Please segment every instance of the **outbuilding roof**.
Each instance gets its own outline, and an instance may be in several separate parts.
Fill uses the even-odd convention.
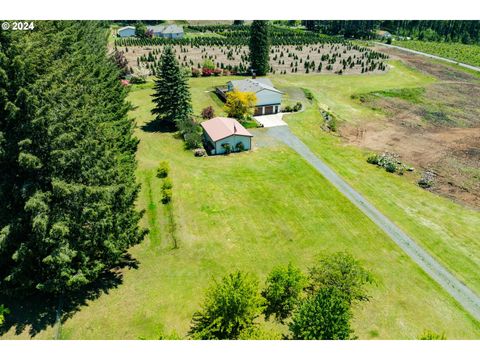
[[[155,33],[160,33],[164,34],[173,33],[183,33],[183,27],[173,24],[169,24],[171,25],[163,25],[147,26],[147,30],[151,30]]]
[[[253,137],[237,120],[232,118],[217,117],[203,122],[200,124],[205,131],[214,142],[225,138],[234,135]]]
[[[249,78],[250,79],[238,80],[232,80],[231,83],[234,89],[243,92],[252,92],[256,93],[262,90],[266,89],[274,92],[283,93],[276,89],[268,78],[257,78],[253,79]]]
[[[119,28],[118,31],[121,31],[129,29],[135,30],[135,27],[133,26],[126,26]]]

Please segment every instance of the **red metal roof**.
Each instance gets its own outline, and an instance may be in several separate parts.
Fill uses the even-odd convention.
[[[213,141],[217,141],[233,135],[253,137],[237,120],[232,118],[217,117],[203,122],[200,124]]]

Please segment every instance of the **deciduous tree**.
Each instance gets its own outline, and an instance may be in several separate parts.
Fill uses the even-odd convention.
[[[349,338],[352,333],[350,323],[352,315],[350,309],[350,305],[343,292],[334,287],[322,287],[316,294],[311,296],[301,303],[298,309],[294,312],[291,324],[289,326],[292,338],[296,340],[344,340]]]
[[[258,284],[257,280],[247,274],[240,272],[235,272],[223,278],[221,282],[216,282],[207,292],[202,309],[193,315],[192,324],[190,332],[190,336],[195,339],[218,339],[222,340],[227,339],[238,339],[243,332],[252,330],[255,326],[255,319],[260,315],[263,308],[263,300],[259,293]]]
[[[253,115],[254,107],[257,101],[255,93],[251,92],[241,92],[237,90],[234,90],[227,93],[227,98],[225,106],[225,110],[229,116],[238,119],[244,119],[249,117]]]
[[[273,314],[277,320],[281,322],[288,318],[300,299],[303,290],[306,285],[306,276],[302,273],[300,269],[291,264],[286,267],[277,267],[272,270],[267,279],[266,284],[266,288],[261,292],[266,301],[266,306],[264,312],[267,319]]]

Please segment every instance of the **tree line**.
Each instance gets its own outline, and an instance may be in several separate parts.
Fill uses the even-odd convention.
[[[127,90],[120,83],[120,71],[107,53],[107,29],[101,22],[83,21],[40,21],[33,32],[0,32],[0,173],[0,289],[3,294],[27,295],[39,293],[59,296],[86,286],[128,259],[127,249],[141,241],[146,233],[138,225],[141,215],[134,207],[139,189],[134,174],[136,166],[135,155],[138,141],[133,135],[134,124],[127,114],[131,106],[126,101]]]
[[[480,43],[480,21],[476,20],[305,20],[301,22],[308,30],[329,35],[341,35],[347,38],[375,38],[375,31],[380,29],[388,31],[395,35],[409,37],[420,40],[452,42],[461,42],[467,44]]]

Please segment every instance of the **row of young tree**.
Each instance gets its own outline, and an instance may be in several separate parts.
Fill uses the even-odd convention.
[[[58,297],[86,286],[128,259],[126,249],[142,240],[145,233],[138,225],[141,215],[134,207],[139,189],[134,173],[136,167],[135,154],[138,142],[133,135],[134,124],[127,114],[131,106],[125,101],[127,90],[119,83],[120,72],[114,62],[107,54],[107,28],[97,21],[40,21],[33,32],[0,32],[0,174],[0,293],[18,296],[40,293]]]
[[[272,334],[264,333],[260,328],[258,320],[263,314],[265,321],[273,321],[287,325],[289,330],[283,337],[287,339],[308,340],[338,340],[355,338],[351,324],[353,315],[352,308],[357,303],[369,300],[367,289],[374,281],[372,276],[357,260],[347,253],[340,252],[321,257],[315,266],[309,268],[306,275],[299,268],[291,264],[274,268],[268,276],[264,288],[260,291],[258,280],[249,273],[235,272],[224,277],[220,282],[216,282],[208,289],[201,309],[193,315],[189,336],[194,339],[252,339],[271,338]]]

